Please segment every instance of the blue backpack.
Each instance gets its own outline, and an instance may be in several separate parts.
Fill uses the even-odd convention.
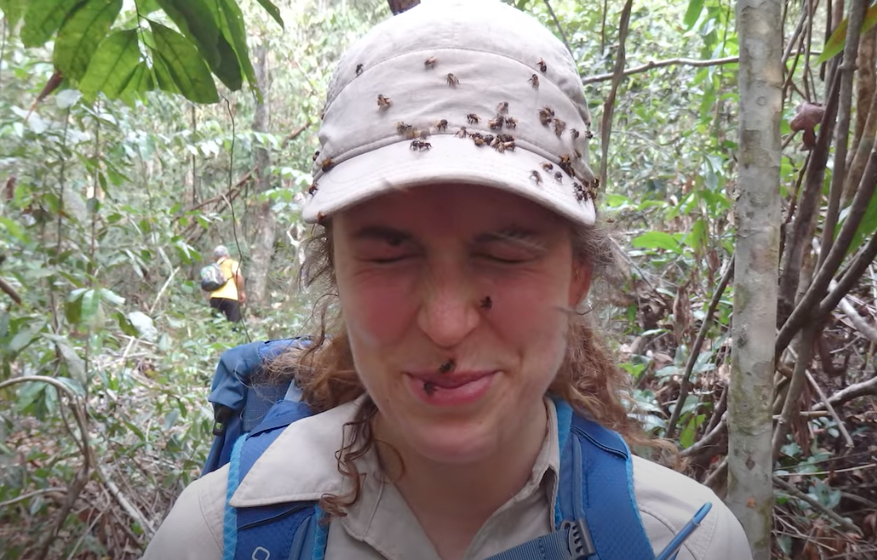
[[[632,463],[629,449],[619,434],[573,412],[565,401],[555,398],[561,453],[561,472],[555,510],[555,531],[494,556],[487,560],[656,560],[643,526],[634,497]],[[214,404],[216,437],[202,475],[230,463],[226,504],[231,499],[240,482],[261,455],[289,424],[313,414],[309,406],[301,401],[301,392],[290,382],[268,382],[263,367],[288,348],[306,349],[311,341],[306,337],[292,339],[251,343],[228,350],[220,358],[209,399]],[[320,522],[323,515],[316,502],[292,502],[258,507],[234,508],[226,505],[224,524],[224,560],[321,560],[325,559],[328,525]]]

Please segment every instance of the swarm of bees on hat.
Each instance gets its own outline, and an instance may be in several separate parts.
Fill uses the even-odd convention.
[[[478,147],[491,147],[501,154],[509,151],[514,152],[516,147],[514,135],[501,130],[515,130],[519,121],[509,114],[509,102],[503,100],[497,105],[495,117],[485,122],[490,133],[471,132],[463,125],[453,135],[462,139],[470,139]],[[559,184],[564,184],[564,173],[572,179],[572,186],[576,199],[580,202],[596,199],[599,186],[599,178],[581,179],[584,185],[578,181],[578,177],[572,164],[572,158],[581,159],[582,155],[578,149],[572,148],[572,154],[566,153],[558,156],[559,163],[543,162],[540,170],[532,170],[529,177],[538,186],[543,185],[544,180],[553,180]],[[432,149],[432,145],[427,141],[431,133],[430,129],[418,129],[414,125],[400,121],[396,123],[396,133],[411,141],[410,150],[417,152],[424,152]],[[538,111],[538,117],[542,126],[551,127],[559,139],[567,130],[566,122],[555,116],[554,110],[546,106]],[[379,111],[388,111],[392,106],[392,99],[380,93],[377,97],[377,106]],[[444,78],[449,88],[455,88],[461,84],[460,79],[452,73],[447,73]],[[331,157],[324,157],[320,162],[320,168],[324,173],[329,171],[336,163]],[[447,132],[448,120],[443,118],[436,121],[432,126],[436,132]],[[468,125],[479,125],[483,119],[475,113],[468,113],[466,117]],[[436,57],[429,57],[423,62],[426,70],[433,70],[439,61]],[[531,84],[533,89],[539,89],[540,83],[539,74],[533,73],[527,81]],[[544,60],[540,58],[535,67],[543,74],[547,72],[548,68]],[[572,127],[568,132],[574,142],[582,133]],[[359,76],[364,71],[364,64],[356,64],[355,75]],[[307,190],[310,195],[316,194],[318,187],[316,182]],[[594,136],[589,129],[583,133],[590,139]],[[313,157],[316,162],[320,155],[318,150]]]

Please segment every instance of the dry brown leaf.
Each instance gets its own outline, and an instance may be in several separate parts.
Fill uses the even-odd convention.
[[[816,143],[816,138],[815,127],[820,124],[823,118],[825,110],[821,104],[812,103],[804,101],[797,106],[795,115],[790,122],[790,129],[794,132],[803,131],[803,150],[810,150],[814,148]]]

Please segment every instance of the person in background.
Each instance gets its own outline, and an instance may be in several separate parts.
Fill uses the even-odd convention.
[[[240,305],[246,302],[246,294],[244,290],[244,280],[239,262],[232,259],[226,246],[220,245],[214,249],[214,258],[224,275],[228,279],[222,287],[210,293],[210,306],[215,310],[224,314],[228,321],[236,323],[241,321],[241,312]]]

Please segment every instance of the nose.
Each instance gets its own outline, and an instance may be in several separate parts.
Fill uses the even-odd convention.
[[[430,267],[422,289],[422,300],[417,319],[419,328],[439,347],[450,348],[460,344],[477,326],[481,317],[478,310],[479,300],[473,289],[466,267],[452,264],[446,261]]]

